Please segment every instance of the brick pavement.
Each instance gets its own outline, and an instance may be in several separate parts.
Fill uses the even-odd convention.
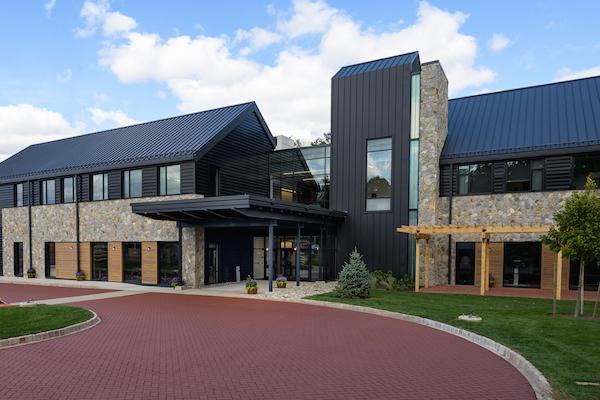
[[[110,290],[78,288],[50,286],[36,285],[20,284],[0,283],[0,299],[8,303],[22,302],[29,300],[40,300],[60,298],[72,296],[78,296],[110,292]]]

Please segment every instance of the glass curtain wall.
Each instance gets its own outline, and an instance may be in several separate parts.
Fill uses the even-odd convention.
[[[159,277],[159,284],[169,285],[173,279],[179,277],[179,242],[162,242],[158,244]]]
[[[420,101],[421,79],[420,74],[413,74],[411,84],[411,114],[410,145],[409,174],[409,225],[418,225],[419,180],[419,155],[420,125],[419,121],[420,115]],[[415,265],[415,252],[416,242],[413,235],[409,235],[408,244],[408,266],[410,274],[414,277]]]

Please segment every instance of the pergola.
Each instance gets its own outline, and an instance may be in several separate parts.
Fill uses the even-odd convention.
[[[548,225],[527,226],[523,225],[451,225],[403,225],[397,229],[397,232],[411,234],[415,237],[416,243],[415,268],[415,292],[419,292],[420,288],[420,241],[425,240],[425,246],[424,287],[429,288],[429,271],[430,237],[436,235],[469,234],[475,234],[480,235],[481,239],[480,282],[480,293],[483,297],[489,289],[490,259],[489,243],[491,234],[511,234],[546,233],[554,226]],[[556,257],[554,287],[556,299],[560,300],[561,296],[562,268],[562,251],[557,253]]]

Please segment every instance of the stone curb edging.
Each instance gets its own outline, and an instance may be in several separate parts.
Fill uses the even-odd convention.
[[[515,351],[503,345],[488,338],[464,329],[459,328],[440,322],[416,316],[372,308],[341,303],[335,303],[316,300],[294,299],[284,301],[310,305],[315,305],[345,310],[361,312],[370,314],[392,318],[422,325],[448,333],[460,337],[473,343],[503,358],[521,373],[532,387],[538,400],[554,400],[553,392],[550,385],[547,380],[539,370],[530,362],[524,357]]]
[[[13,347],[40,342],[64,336],[69,335],[89,329],[101,322],[100,317],[93,311],[88,309],[93,315],[90,319],[76,324],[52,330],[29,335],[9,338],[0,340],[0,350]]]

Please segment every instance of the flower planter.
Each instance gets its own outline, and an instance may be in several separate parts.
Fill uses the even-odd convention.
[[[258,290],[258,288],[256,287],[247,287],[246,290],[247,290],[247,294],[257,294]]]
[[[30,279],[36,278],[36,271],[34,270],[30,270],[28,271],[27,272],[27,277]]]
[[[276,284],[277,288],[286,288],[287,284],[287,281],[276,281]]]

